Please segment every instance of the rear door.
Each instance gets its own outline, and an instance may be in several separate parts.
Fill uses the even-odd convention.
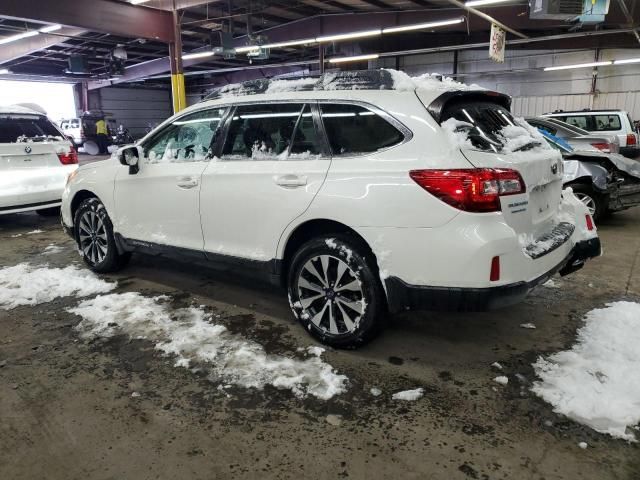
[[[270,103],[238,106],[229,117],[226,137],[222,147],[220,160],[209,164],[203,174],[201,200],[202,227],[205,243],[205,249],[208,253],[260,261],[267,261],[275,258],[279,239],[286,227],[306,210],[324,182],[331,160],[319,132],[317,106],[313,103]]]

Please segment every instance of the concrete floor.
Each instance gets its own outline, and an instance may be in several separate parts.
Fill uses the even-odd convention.
[[[229,398],[206,378],[172,366],[171,361],[155,353],[150,342],[117,337],[105,342],[85,343],[72,329],[80,319],[64,311],[77,300],[64,298],[37,307],[0,311],[0,479],[237,479],[339,478],[372,479],[626,479],[640,479],[640,446],[609,438],[554,414],[548,405],[531,395],[527,387],[535,377],[530,365],[540,355],[570,347],[584,312],[616,299],[640,300],[640,209],[614,215],[600,226],[606,255],[572,276],[557,281],[563,288],[539,288],[522,305],[506,310],[480,314],[406,314],[397,316],[381,337],[359,351],[327,351],[323,357],[351,380],[348,392],[327,402],[293,397],[288,391],[231,389]],[[284,295],[267,287],[249,289],[243,281],[177,263],[136,256],[128,269],[109,277],[120,282],[117,292],[140,291],[146,295],[169,294],[181,303],[195,301],[222,315],[219,321],[235,332],[262,343],[269,352],[294,355],[297,347],[314,343],[291,317]],[[71,241],[61,232],[57,220],[30,215],[0,216],[0,266],[27,262],[60,266],[81,261]],[[424,386],[426,396],[413,404],[390,400],[392,391]],[[491,381],[497,374],[489,365],[500,361],[511,380],[505,388]],[[59,254],[42,256],[43,249],[52,242],[65,248]],[[327,422],[328,413],[342,416],[339,426]],[[385,392],[375,399],[368,392],[375,385]],[[535,322],[537,330],[519,328],[521,322]],[[40,228],[44,233],[11,237]],[[577,446],[583,440],[590,445],[585,451]]]

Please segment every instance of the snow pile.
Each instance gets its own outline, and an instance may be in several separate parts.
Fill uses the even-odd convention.
[[[540,358],[533,366],[541,380],[534,383],[532,391],[552,405],[555,412],[562,414],[599,432],[634,442],[636,438],[630,429],[640,421],[640,334],[640,304],[632,302],[614,302],[601,309],[591,310],[585,317],[585,325],[578,330],[577,342],[571,350],[556,353],[546,359]]]
[[[421,398],[424,394],[424,388],[417,388],[417,389],[401,391],[396,393],[392,395],[392,399],[395,400],[411,401],[415,401]]]
[[[52,301],[57,298],[74,295],[79,297],[108,292],[116,288],[116,284],[103,281],[87,270],[80,269],[73,265],[63,268],[36,267],[25,263],[0,269],[0,308],[8,310],[23,305],[35,305]]]
[[[458,120],[452,117],[440,124],[450,144],[455,148],[460,149],[474,149],[474,147],[468,136],[468,133],[474,126],[470,123]]]
[[[498,376],[493,379],[493,381],[502,385],[507,385],[509,381],[508,377],[504,376]]]
[[[155,348],[167,355],[176,356],[175,366],[206,369],[215,379],[247,388],[263,389],[267,385],[290,390],[299,397],[310,395],[326,400],[346,390],[347,377],[336,373],[333,368],[318,356],[323,352],[317,347],[311,347],[308,351],[311,356],[303,360],[267,354],[262,346],[232,334],[223,326],[210,323],[211,317],[201,309],[195,307],[172,310],[165,304],[166,297],[147,298],[135,292],[111,294],[84,301],[69,311],[83,317],[76,328],[84,338],[107,337],[122,333],[134,338],[146,339],[155,343]]]
[[[521,326],[519,327],[526,329],[535,329],[537,328],[535,324],[531,323],[524,323],[519,325]]]
[[[394,89],[400,91],[411,91],[418,89],[444,91],[459,90],[457,91],[480,90],[486,90],[476,84],[470,85],[458,82],[449,77],[445,77],[437,73],[425,74],[415,77],[410,77],[407,73],[391,69],[384,69],[390,73],[394,82]]]
[[[318,77],[306,77],[308,78],[290,79],[279,79],[270,81],[265,93],[276,93],[291,92],[303,90],[312,90],[318,82]]]
[[[60,253],[64,251],[64,248],[60,246],[56,245],[52,243],[45,247],[43,254],[47,255]]]

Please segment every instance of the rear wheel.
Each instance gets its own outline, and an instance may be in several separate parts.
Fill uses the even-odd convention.
[[[379,332],[385,321],[386,309],[384,294],[372,254],[366,251],[356,240],[344,235],[338,235],[311,240],[303,245],[294,256],[288,276],[288,290],[293,312],[305,328],[316,338],[323,343],[340,348],[356,348],[370,340]]]
[[[116,271],[122,268],[130,258],[130,253],[120,254],[117,248],[112,224],[104,206],[97,198],[90,198],[83,201],[77,210],[74,217],[75,235],[83,260],[93,271],[104,273]]]
[[[574,195],[586,206],[594,220],[597,221],[604,217],[607,207],[604,196],[594,191],[594,189],[590,186],[582,184],[573,184],[575,185],[570,185],[573,190]]]

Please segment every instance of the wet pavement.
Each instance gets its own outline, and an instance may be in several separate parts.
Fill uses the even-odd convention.
[[[219,390],[220,381],[174,366],[172,360],[158,353],[150,342],[121,336],[94,341],[82,340],[73,328],[81,319],[65,310],[79,303],[76,297],[61,298],[52,302],[0,312],[0,479],[209,479],[214,478],[263,479],[313,478],[400,479],[640,479],[640,447],[598,433],[560,416],[528,390],[535,377],[531,364],[540,356],[571,347],[584,313],[614,300],[640,299],[640,208],[611,216],[599,228],[606,254],[570,277],[553,280],[560,288],[539,287],[523,304],[508,309],[480,314],[410,313],[394,317],[381,337],[358,351],[327,350],[322,357],[350,380],[347,392],[325,401],[310,397],[301,400],[288,391],[267,387],[264,391],[235,387]],[[118,282],[117,292],[137,291],[147,296],[166,294],[177,307],[200,304],[233,333],[262,344],[268,352],[295,357],[297,348],[316,344],[293,319],[283,293],[269,286],[250,287],[244,278],[162,259],[136,255],[127,269],[104,278]],[[63,234],[56,219],[27,214],[0,217],[0,267],[28,263],[62,266],[82,262],[71,240]],[[414,402],[391,400],[393,392],[422,387],[426,396]],[[508,375],[509,383],[503,387],[492,380],[498,375]],[[62,248],[44,256],[44,251],[51,243]],[[523,322],[535,323],[536,329],[520,328]],[[369,392],[374,386],[383,392],[377,398]],[[502,373],[490,365],[496,361],[504,367]],[[587,441],[587,450],[577,446]]]

